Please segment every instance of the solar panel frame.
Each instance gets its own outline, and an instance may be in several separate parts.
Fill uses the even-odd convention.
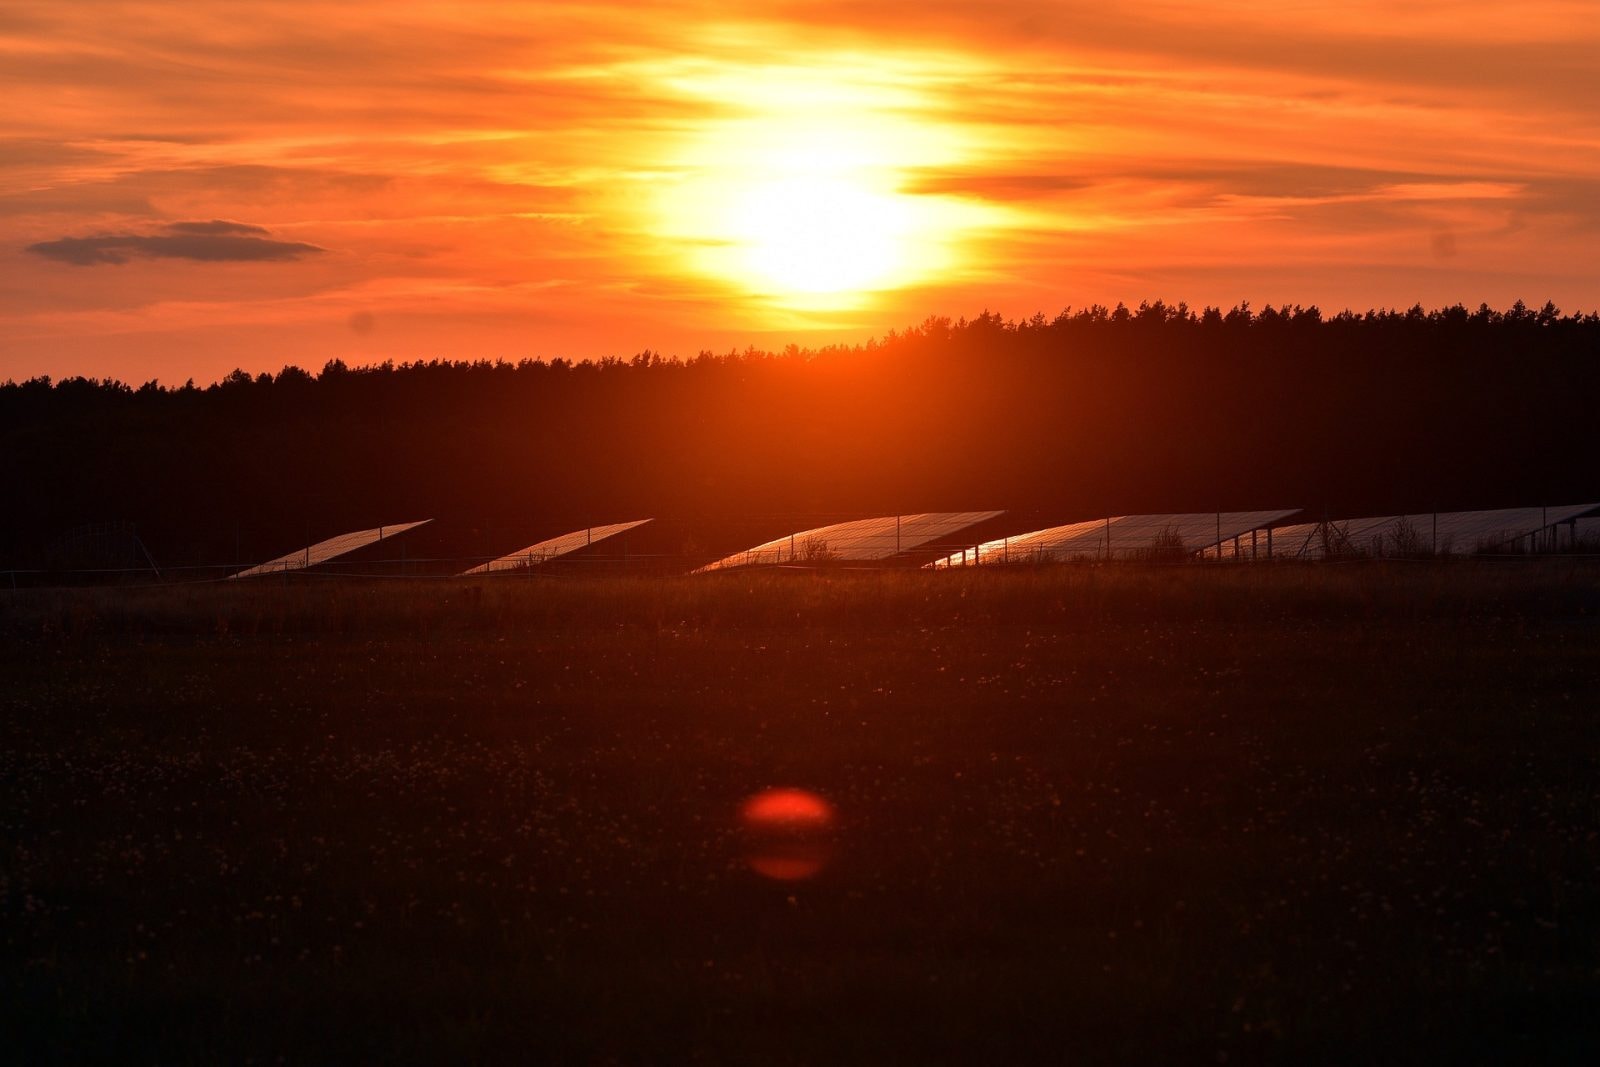
[[[698,568],[694,574],[746,566],[768,566],[831,562],[869,562],[885,560],[918,549],[1000,516],[1003,510],[988,511],[919,513],[854,520],[794,532],[727,556]]]
[[[1274,558],[1324,559],[1341,555],[1398,556],[1420,553],[1445,556],[1464,555],[1510,546],[1548,532],[1552,545],[1559,536],[1554,529],[1600,508],[1600,503],[1544,507],[1527,507],[1366,517],[1285,526],[1274,531],[1279,545],[1299,543],[1297,550],[1275,549]]]
[[[387,525],[340,534],[246,569],[229,576],[230,580],[270,574],[282,574],[314,567],[373,544],[383,541],[433,521],[426,519],[418,521]]]
[[[1272,524],[1297,513],[1301,509],[1279,509],[1241,512],[1183,513],[1111,516],[995,539],[932,562],[931,567],[948,567],[988,563],[1128,560],[1188,557],[1214,551],[1249,534],[1271,528]],[[1258,538],[1251,550],[1265,551]]]
[[[460,573],[462,577],[528,568],[543,564],[644,525],[655,520],[647,519],[584,528],[544,540],[473,567]]]

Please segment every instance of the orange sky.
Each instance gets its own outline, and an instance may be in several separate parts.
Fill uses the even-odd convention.
[[[1094,302],[1313,303],[1324,308],[1554,301],[1567,311],[1600,308],[1600,24],[1593,1],[1410,3],[957,3],[653,4],[250,0],[205,3],[4,0],[0,23],[0,378],[76,374],[173,381],[344,359],[579,357],[863,340],[936,314],[1025,316]]]

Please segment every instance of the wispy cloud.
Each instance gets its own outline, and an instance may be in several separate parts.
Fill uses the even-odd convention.
[[[323,248],[309,243],[275,240],[264,227],[222,220],[170,223],[163,233],[146,235],[130,234],[111,234],[86,237],[66,237],[27,245],[26,252],[76,266],[123,265],[134,259],[175,259],[211,263],[289,261],[324,252]]]
[[[267,228],[255,225],[218,219],[207,221],[194,221],[170,223],[165,229],[172,233],[202,235],[242,235],[265,236],[271,233]]]

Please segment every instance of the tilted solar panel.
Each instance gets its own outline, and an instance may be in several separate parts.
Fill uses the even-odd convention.
[[[1049,559],[1072,558],[1073,554],[1086,554],[1092,551],[1097,537],[1103,546],[1109,520],[1091,520],[988,541],[931,563],[930,568],[980,563],[1042,562]]]
[[[1594,503],[1576,505],[1394,515],[1298,524],[1274,530],[1274,556],[1278,558],[1321,559],[1344,556],[1462,555],[1512,546],[1526,538],[1548,537],[1551,547],[1560,547],[1560,536],[1554,529],[1600,507]]]
[[[229,579],[234,579],[307,569],[433,521],[426,519],[420,521],[388,525],[342,534],[308,546],[231,575]]]
[[[462,572],[462,576],[484,574],[535,566],[566,555],[641,526],[654,520],[645,519],[628,522],[585,528],[539,542]]]
[[[976,563],[1014,563],[1083,560],[1154,560],[1187,558],[1198,553],[1251,555],[1252,551],[1264,551],[1260,538],[1249,540],[1250,536],[1293,514],[1298,508],[1247,512],[1183,513],[1106,517],[992,540],[934,562],[933,567],[961,566]]]
[[[855,520],[792,533],[728,556],[698,569],[696,573],[742,566],[838,561],[870,561],[887,559],[957,534],[966,529],[999,516],[1001,510],[952,513],[923,513]]]

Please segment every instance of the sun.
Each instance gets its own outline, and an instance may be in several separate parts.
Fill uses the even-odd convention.
[[[832,295],[868,290],[893,283],[907,270],[906,249],[913,230],[913,212],[901,196],[875,189],[860,179],[812,174],[754,183],[736,198],[725,224],[754,282],[793,294]]]
[[[906,189],[908,166],[892,155],[894,140],[867,124],[842,120],[826,129],[769,124],[754,138],[741,131],[724,131],[701,158],[717,164],[696,166],[668,210],[698,244],[694,264],[699,271],[731,282],[771,304],[800,309],[834,309],[861,305],[876,292],[906,287],[948,265],[953,224],[949,202]]]
[[[714,103],[702,122],[692,124],[649,176],[653,186],[647,230],[666,240],[664,261],[673,273],[699,275],[743,291],[765,307],[805,311],[859,308],[871,303],[876,295],[940,278],[959,263],[962,243],[987,221],[973,202],[919,188],[927,176],[960,167],[971,149],[956,131],[930,117],[916,70],[820,59],[803,67],[768,68],[720,67],[676,73],[669,83],[676,92]]]

